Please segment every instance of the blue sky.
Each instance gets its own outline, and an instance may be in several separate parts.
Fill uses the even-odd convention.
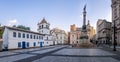
[[[18,25],[18,24],[27,26],[31,28],[31,30],[36,31],[37,31],[37,23],[40,22],[44,16],[46,20],[51,24],[50,27],[51,29],[57,27],[58,27],[66,31],[70,31],[70,25],[75,24],[77,25],[75,26],[81,27],[83,23],[82,12],[83,14],[83,8],[86,3],[87,5],[87,20],[90,20],[91,25],[95,27],[98,19],[105,19],[109,21],[111,21],[111,0],[0,0],[0,23],[3,25],[8,25],[10,26],[15,24]]]

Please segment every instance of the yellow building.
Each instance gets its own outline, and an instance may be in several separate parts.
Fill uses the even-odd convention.
[[[90,21],[88,19],[88,23],[86,27],[87,27],[86,30],[87,28],[88,37],[89,35],[89,40],[92,39],[95,34],[95,28],[94,30],[93,26],[90,25]]]

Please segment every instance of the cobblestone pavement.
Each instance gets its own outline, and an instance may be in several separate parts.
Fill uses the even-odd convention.
[[[120,55],[119,51],[115,52],[114,52],[109,48],[98,48],[86,49],[72,48],[67,45],[56,45],[58,46],[54,46],[39,48],[35,48],[29,49],[17,50],[2,52],[0,52],[0,61],[3,62],[120,62]]]

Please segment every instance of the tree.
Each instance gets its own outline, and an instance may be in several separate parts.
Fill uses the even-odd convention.
[[[0,31],[0,38],[2,38],[3,31]]]
[[[3,28],[1,26],[0,28],[0,40],[2,38],[3,32]]]
[[[14,27],[26,30],[30,30],[30,27],[28,27],[21,25],[15,26],[17,25],[13,25],[13,27]]]
[[[13,25],[13,27],[16,27],[16,25]]]

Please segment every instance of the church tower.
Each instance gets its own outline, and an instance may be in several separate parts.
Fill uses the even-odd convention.
[[[50,30],[49,27],[50,25],[45,19],[44,17],[41,22],[37,24],[38,26],[38,32],[42,34],[50,34]]]
[[[91,27],[90,25],[90,21],[88,19],[88,22],[86,26],[87,31],[89,32]]]

